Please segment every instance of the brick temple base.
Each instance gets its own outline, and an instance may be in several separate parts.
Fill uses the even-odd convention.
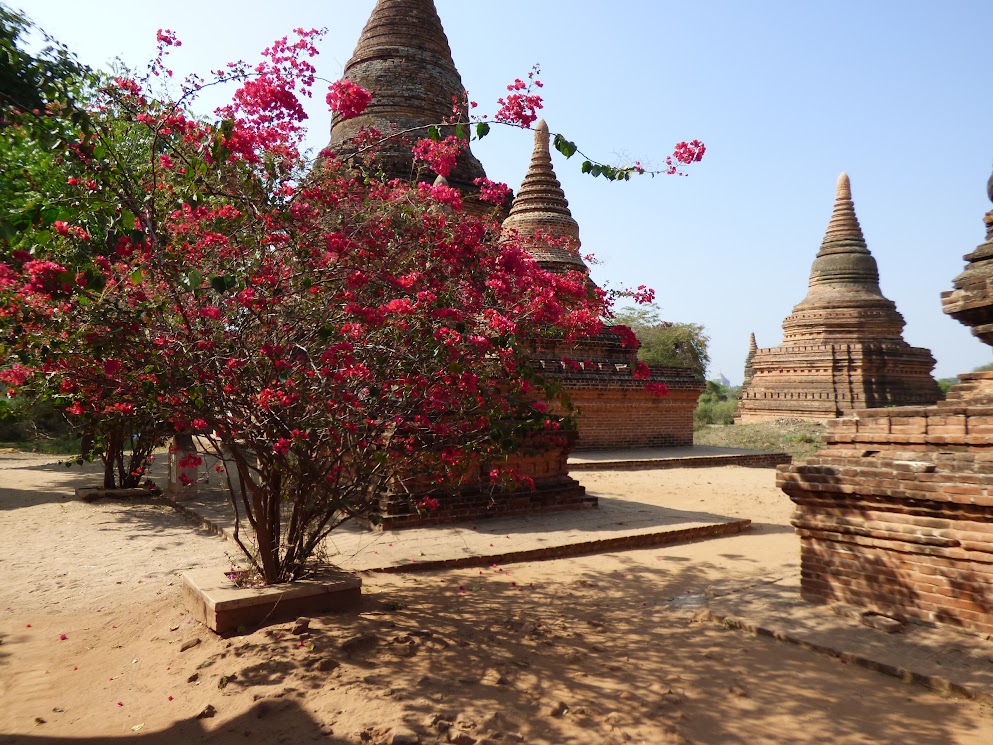
[[[596,508],[598,501],[596,497],[586,495],[584,487],[568,475],[568,457],[575,440],[574,435],[562,444],[540,452],[514,455],[501,464],[533,479],[534,489],[522,487],[513,491],[504,491],[489,484],[485,476],[490,466],[476,470],[472,476],[464,478],[461,484],[442,489],[409,481],[403,494],[398,492],[382,500],[381,523],[375,526],[385,530],[407,528],[562,510]],[[418,502],[427,496],[437,499],[438,507],[432,510],[418,508]]]
[[[829,423],[825,449],[805,463],[780,467],[777,483],[797,505],[792,522],[801,538],[801,585],[803,598],[815,602],[844,602],[894,617],[949,625],[983,633],[993,633],[993,372],[961,375],[963,383],[953,388],[947,400],[934,406],[868,410]]]

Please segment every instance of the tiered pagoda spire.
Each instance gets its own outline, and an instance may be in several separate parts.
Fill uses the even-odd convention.
[[[783,323],[784,341],[816,340],[847,341],[892,339],[902,341],[902,331],[905,324],[894,303],[883,296],[879,286],[879,275],[876,262],[869,251],[854,208],[849,177],[844,172],[839,176],[832,216],[818,253],[812,265],[807,295]]]
[[[855,212],[849,177],[843,172],[838,180],[832,216],[811,270],[807,295],[783,322],[783,345],[769,349],[750,350],[743,390],[739,413],[742,420],[794,417],[828,419],[865,407],[934,403],[941,394],[931,375],[935,362],[928,349],[912,347],[901,337],[905,322],[893,302],[881,294],[877,265],[868,248]]]
[[[747,386],[751,381],[754,376],[754,370],[753,363],[755,355],[758,350],[757,344],[754,332],[750,333],[749,347],[745,362],[743,386]]]
[[[545,120],[539,120],[535,126],[534,147],[530,166],[511,208],[510,214],[503,224],[504,231],[516,231],[522,235],[535,235],[540,233],[554,239],[564,239],[568,245],[553,245],[546,243],[532,248],[532,254],[542,267],[554,271],[576,270],[588,273],[588,269],[580,256],[579,226],[569,210],[568,201],[553,168],[550,150],[550,133]]]
[[[427,137],[427,127],[451,119],[454,105],[460,109],[463,120],[468,119],[464,103],[465,89],[452,57],[451,49],[433,0],[378,0],[351,58],[345,66],[343,77],[372,92],[372,100],[362,115],[346,120],[336,115],[332,120],[330,149],[338,154],[353,152],[352,140],[364,129],[376,129],[385,134],[411,131],[408,137],[389,141],[379,150],[383,166],[389,176],[406,179],[421,177],[433,179],[433,174],[420,173],[410,151],[410,141]],[[448,179],[453,188],[473,189],[473,180],[486,176],[482,166],[467,147]]]

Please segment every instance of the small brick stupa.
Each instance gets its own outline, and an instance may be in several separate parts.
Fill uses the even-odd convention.
[[[797,505],[792,521],[801,539],[802,597],[815,602],[843,602],[895,618],[947,624],[987,634],[993,633],[993,372],[962,374],[945,401],[932,406],[865,410],[829,423],[824,448],[806,463],[779,468],[778,484]],[[987,240],[964,259],[969,263],[942,298],[944,311],[972,328],[975,336],[993,345],[993,210],[986,215]],[[988,193],[993,201],[993,178]]]
[[[843,173],[839,178],[833,214],[810,274],[808,295],[783,322],[783,343],[778,347],[756,350],[750,361],[752,379],[743,387],[739,410],[740,422],[758,421],[784,417],[825,421],[863,408],[935,403],[941,392],[931,374],[935,361],[927,349],[909,346],[901,336],[905,323],[894,303],[881,294],[877,264],[869,252],[853,207],[849,178]]]
[[[648,379],[636,380],[631,376],[637,360],[637,346],[623,346],[622,337],[608,328],[594,338],[548,345],[537,351],[534,360],[545,377],[558,380],[578,411],[578,449],[617,449],[691,445],[693,436],[693,412],[704,385],[701,378],[686,368],[652,368]],[[505,232],[514,231],[523,236],[547,236],[550,240],[540,242],[530,250],[545,270],[557,272],[578,271],[588,276],[588,269],[580,254],[579,225],[573,217],[563,190],[552,166],[549,129],[542,119],[535,125],[535,143],[530,166],[503,226]],[[645,383],[664,383],[669,389],[668,395],[661,397],[645,390]]]

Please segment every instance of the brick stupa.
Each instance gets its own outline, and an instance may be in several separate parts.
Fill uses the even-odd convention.
[[[877,264],[869,252],[853,206],[849,177],[843,173],[839,179],[832,218],[811,270],[808,295],[783,322],[783,343],[778,347],[756,350],[750,360],[750,381],[743,387],[739,410],[740,422],[759,421],[784,417],[825,421],[863,408],[935,403],[941,392],[931,374],[935,361],[927,349],[910,346],[901,336],[905,324],[894,303],[881,294]]]
[[[607,328],[596,337],[572,342],[550,343],[535,352],[534,362],[546,377],[558,380],[578,412],[578,449],[621,449],[693,445],[693,412],[704,385],[701,378],[688,369],[652,367],[650,378],[636,381],[631,375],[637,360],[637,348],[623,345],[621,336]],[[503,226],[505,232],[514,231],[523,236],[547,236],[550,240],[531,245],[531,252],[542,267],[555,272],[578,271],[588,276],[588,269],[580,254],[579,225],[572,215],[566,197],[552,166],[549,129],[542,119],[535,125],[535,141],[531,163]],[[670,391],[666,397],[660,397],[645,390],[645,382],[664,383]],[[580,363],[578,368],[566,363],[565,358]]]
[[[374,128],[385,134],[410,131],[411,137],[391,139],[380,152],[381,166],[388,177],[409,180],[435,180],[435,175],[417,167],[412,158],[410,141],[426,137],[428,128],[452,116],[453,100],[462,101],[465,91],[433,0],[378,0],[342,77],[362,86],[373,95],[367,110],[353,119],[333,118],[329,149],[342,155],[355,152],[353,140],[363,128]],[[466,475],[459,483],[440,490],[424,478],[414,474],[383,501],[381,527],[387,529],[446,522],[596,506],[596,497],[585,496],[585,488],[568,475],[567,459],[574,441],[563,437],[564,444],[547,449],[521,447],[521,451],[502,464],[534,480],[535,488],[506,493],[494,490],[485,476],[493,464],[483,464]],[[480,162],[466,148],[446,182],[464,192],[467,210],[492,212],[492,207],[474,199],[474,179],[486,176]],[[416,502],[428,494],[439,497],[440,509],[430,512],[417,511]]]
[[[993,633],[993,372],[962,374],[945,401],[932,406],[864,410],[829,423],[824,448],[804,464],[779,468],[778,484],[796,504],[793,521],[801,540],[801,586],[803,598],[816,602],[841,602],[862,607],[865,613],[955,626],[986,634]],[[993,345],[993,210],[986,215],[986,241],[966,257],[966,268],[954,281],[954,289],[942,295],[944,311],[971,327],[978,338]],[[993,178],[988,193],[993,201]]]

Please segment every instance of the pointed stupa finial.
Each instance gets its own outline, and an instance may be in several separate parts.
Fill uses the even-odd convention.
[[[537,122],[534,129],[534,146],[530,167],[513,202],[509,216],[503,225],[505,231],[515,230],[522,235],[529,236],[538,233],[556,238],[564,238],[573,245],[573,249],[557,246],[544,246],[532,249],[535,258],[548,268],[588,271],[579,254],[579,226],[571,214],[566,197],[553,168],[550,149],[550,133],[546,122],[542,119]]]
[[[340,155],[356,151],[351,141],[364,129],[377,129],[385,134],[410,131],[413,139],[426,138],[428,127],[450,119],[457,101],[464,121],[468,121],[464,87],[453,59],[449,43],[433,0],[378,0],[364,28],[351,58],[345,66],[342,78],[358,84],[373,95],[364,113],[350,119],[334,115],[329,148]],[[409,179],[416,173],[410,143],[406,138],[397,138],[384,144],[379,151],[383,170],[391,177]],[[448,178],[455,188],[472,189],[474,180],[486,176],[482,166],[467,147],[458,158],[457,166]]]
[[[754,376],[754,371],[753,362],[758,350],[754,332],[750,334],[749,348],[745,362],[743,376],[743,386],[747,386],[752,380]]]
[[[867,251],[863,234],[855,212],[852,196],[850,179],[846,173],[842,172],[838,179],[836,195],[831,220],[826,231],[822,246],[822,251],[837,243],[845,243],[851,248],[861,246],[863,250]]]
[[[541,153],[550,157],[550,135],[547,123],[544,119],[539,119],[536,124],[534,129],[535,133],[534,140],[535,144],[534,149],[535,154]]]

